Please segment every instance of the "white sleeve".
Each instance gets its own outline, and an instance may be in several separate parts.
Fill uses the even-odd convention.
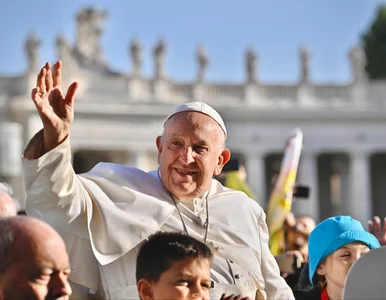
[[[86,202],[89,195],[76,175],[72,167],[71,160],[71,153],[69,137],[60,145],[36,159],[26,159],[26,152],[29,152],[27,157],[31,157],[31,151],[37,152],[42,142],[42,132],[39,132],[30,142],[26,149],[22,158],[22,165],[24,182],[27,196],[26,203],[26,209],[27,215],[42,219],[59,231],[63,230],[67,231],[74,226],[77,228],[77,234],[84,238],[88,237],[86,218],[79,218],[86,210]],[[32,157],[38,157],[36,154]],[[80,227],[85,230],[80,230]]]
[[[280,271],[276,261],[274,257],[271,253],[269,249],[268,243],[269,237],[268,228],[265,220],[266,216],[264,212],[262,211],[259,222],[259,229],[261,245],[261,270],[265,283],[265,290],[267,295],[267,299],[276,299],[280,300],[283,299],[287,300],[291,299],[295,299],[292,291],[285,281],[280,275]]]

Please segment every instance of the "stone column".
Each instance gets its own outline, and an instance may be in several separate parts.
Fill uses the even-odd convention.
[[[254,152],[245,153],[245,166],[247,173],[247,181],[250,187],[256,196],[259,204],[264,208],[269,200],[265,198],[266,193],[265,192],[265,166],[264,157],[263,153],[252,151]]]
[[[316,153],[312,152],[303,152],[301,155],[299,168],[298,170],[297,183],[308,186],[310,189],[310,194],[308,199],[294,200],[293,206],[293,210],[296,214],[305,215],[309,215],[318,221],[320,216],[319,215],[318,210],[319,205],[318,200],[318,176],[317,157]]]
[[[350,100],[357,105],[366,106],[368,97],[368,93],[367,88],[368,88],[367,79],[365,68],[366,64],[366,56],[362,47],[353,47],[349,52],[348,56],[350,61],[352,78],[352,83],[350,87]]]
[[[368,154],[362,151],[358,151],[351,153],[350,157],[349,172],[349,188],[350,196],[349,201],[351,202],[347,205],[349,214],[353,217],[361,221],[364,226],[368,226],[366,224],[371,216],[371,206],[372,208],[371,199],[370,176],[370,166],[368,156]]]
[[[14,195],[19,201],[21,205],[21,209],[25,207],[25,190],[23,185],[22,176],[20,155],[21,155],[23,147],[23,129],[21,124],[13,122],[0,122],[0,171],[1,181],[4,181],[12,186],[14,191]]]
[[[202,83],[196,82],[193,87],[192,96],[194,101],[205,101],[205,87],[204,83]]]
[[[23,131],[22,127],[19,123],[11,122],[2,122],[0,125],[0,172],[1,176],[5,176],[16,177],[21,175],[21,167],[20,154],[22,151],[22,140],[23,142],[22,135]]]

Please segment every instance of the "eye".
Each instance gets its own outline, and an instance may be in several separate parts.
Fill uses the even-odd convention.
[[[208,148],[206,146],[202,145],[195,145],[194,147],[194,151],[198,153],[203,153],[208,151]]]
[[[189,281],[185,279],[181,279],[177,281],[178,284],[185,285],[189,285]]]
[[[41,275],[36,275],[31,278],[32,280],[33,281],[39,283],[44,283],[50,281],[51,276],[47,274],[39,274]]]
[[[350,253],[344,253],[340,256],[343,257],[349,257],[350,255]]]
[[[183,143],[181,141],[177,140],[174,140],[170,142],[170,146],[169,147],[173,149],[177,149],[183,146]]]
[[[202,287],[206,289],[210,289],[211,287],[211,283],[205,282],[201,284]]]

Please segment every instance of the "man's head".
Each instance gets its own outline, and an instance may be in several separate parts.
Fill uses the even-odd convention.
[[[14,216],[18,215],[17,214],[17,208],[14,199],[12,199],[12,187],[4,183],[0,183],[0,218]]]
[[[299,216],[294,219],[294,224],[288,229],[287,240],[287,250],[299,250],[306,251],[306,253],[301,253],[307,256],[308,252],[307,254],[308,237],[313,230],[315,228],[316,224],[313,218],[309,216]]]
[[[71,289],[67,280],[70,271],[69,266],[69,261],[64,242],[57,232],[47,224],[33,218],[21,216],[0,219],[0,300],[11,299],[15,300],[22,299],[44,300],[53,299],[68,299],[71,293]]]
[[[316,224],[313,218],[309,216],[300,216],[296,218],[296,225],[295,244],[300,247],[308,244],[308,238],[311,233],[314,229],[316,225]]]
[[[139,295],[142,300],[173,299],[179,300],[186,299],[209,299],[209,290],[211,286],[210,271],[213,255],[211,251],[205,244],[190,237],[179,233],[159,233],[152,236],[142,246],[137,257],[136,272],[137,287]]]
[[[191,199],[202,196],[210,187],[212,181],[212,177],[221,173],[222,167],[230,160],[230,151],[225,148],[226,131],[225,126],[220,116],[214,109],[203,103],[195,102],[187,108],[186,104],[179,107],[176,110],[165,122],[164,129],[162,136],[157,137],[158,159],[162,181],[167,190],[180,199]]]

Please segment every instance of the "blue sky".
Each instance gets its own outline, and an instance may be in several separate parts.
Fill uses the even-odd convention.
[[[82,7],[93,5],[108,11],[109,17],[106,22],[102,43],[108,63],[115,70],[126,72],[130,71],[130,62],[128,52],[128,43],[133,36],[137,37],[144,46],[144,59],[143,74],[148,75],[152,74],[152,64],[151,49],[161,35],[165,38],[168,48],[166,66],[167,74],[174,79],[184,81],[191,80],[195,77],[196,69],[194,54],[197,44],[204,45],[211,59],[207,74],[208,81],[242,81],[244,77],[243,54],[247,46],[254,47],[260,57],[258,72],[261,80],[267,82],[292,82],[297,80],[299,71],[298,56],[299,45],[305,45],[312,54],[312,62],[311,79],[317,82],[344,82],[350,79],[350,70],[347,58],[348,49],[359,42],[360,35],[365,31],[375,14],[378,5],[386,1],[364,0],[273,0],[269,1],[235,0],[196,0],[192,1],[170,0],[136,0],[101,0],[97,1],[75,0],[38,0],[34,1],[22,0],[0,1],[0,74],[17,74],[23,72],[26,67],[23,44],[29,32],[34,31],[42,41],[40,56],[42,62],[55,60],[55,38],[58,33],[64,33],[72,43],[75,39],[75,14]]]

